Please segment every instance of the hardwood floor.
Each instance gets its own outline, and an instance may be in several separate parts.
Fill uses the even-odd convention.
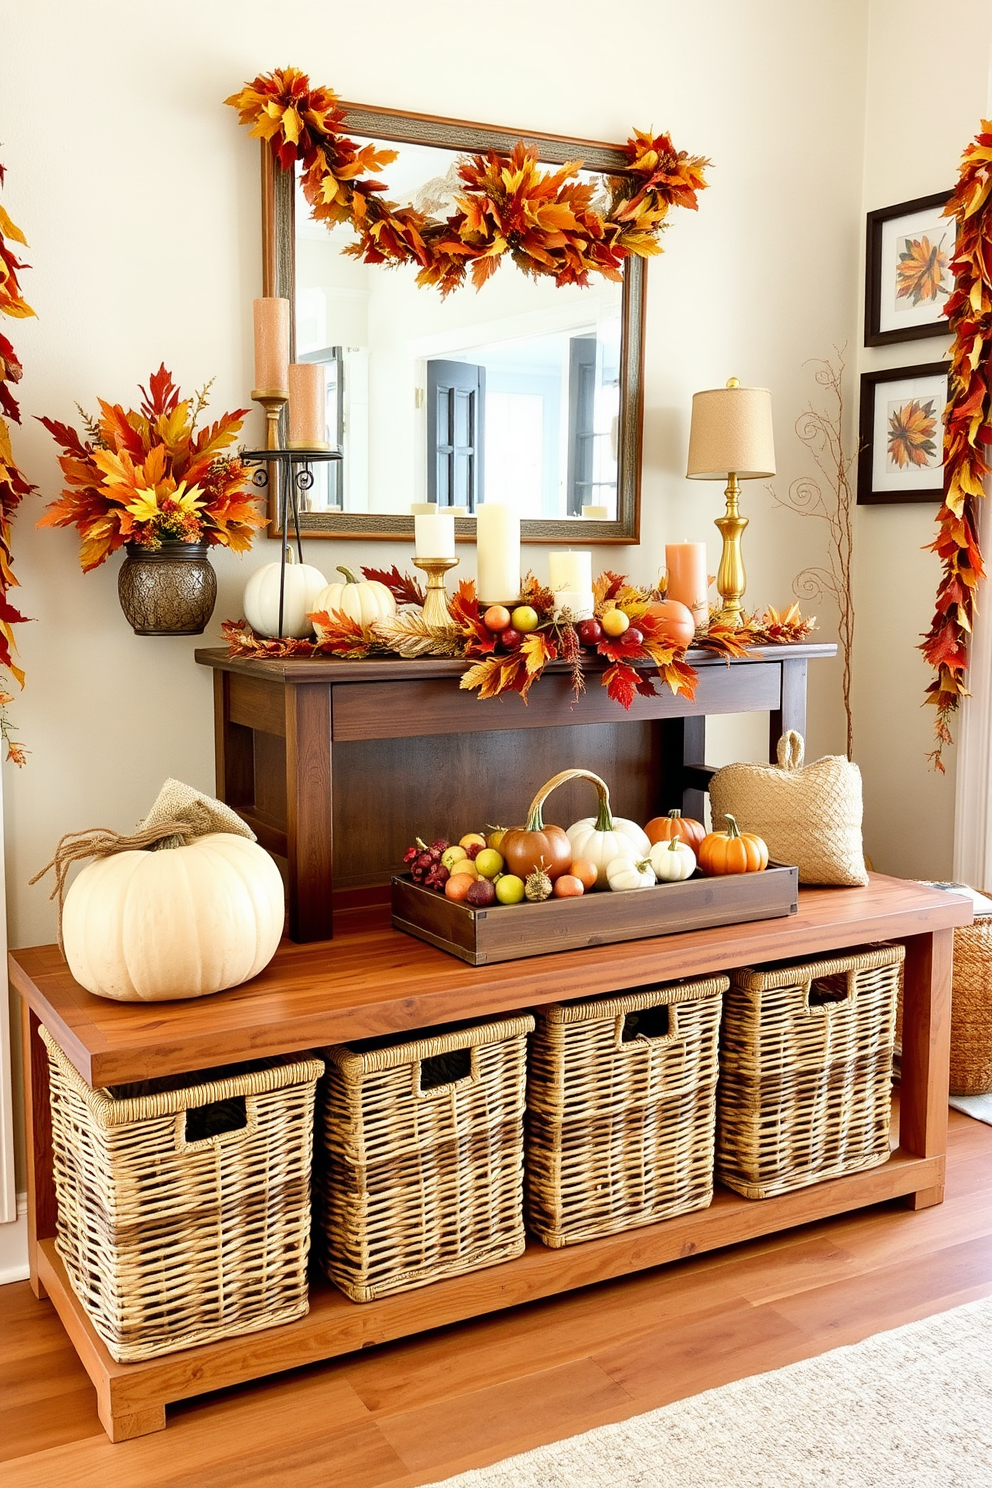
[[[0,1473],[4,1488],[149,1488],[187,1484],[215,1488],[412,1488],[754,1373],[769,1370],[992,1293],[992,1128],[951,1111],[947,1200],[940,1206],[914,1213],[893,1203],[841,1217],[358,1355],[172,1407],[167,1431],[113,1446],[99,1427],[92,1389],[50,1305],[35,1301],[26,1283],[0,1288]]]

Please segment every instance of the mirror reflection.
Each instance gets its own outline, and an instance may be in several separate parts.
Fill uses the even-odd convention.
[[[586,289],[529,278],[505,262],[479,291],[468,286],[442,300],[436,291],[416,287],[415,268],[366,265],[344,251],[354,238],[347,225],[331,230],[313,221],[298,186],[295,206],[296,358],[326,365],[328,442],[344,451],[343,462],[323,466],[308,499],[309,511],[409,515],[413,504],[431,503],[470,516],[484,500],[509,504],[525,519],[583,519],[616,521],[618,513],[618,452],[621,399],[622,285],[600,280]],[[443,218],[453,212],[458,188],[453,151],[406,143],[386,173],[391,197]]]

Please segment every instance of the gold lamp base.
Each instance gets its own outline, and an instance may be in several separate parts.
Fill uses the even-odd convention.
[[[447,571],[456,566],[459,560],[455,558],[426,558],[414,557],[414,564],[428,574],[428,584],[423,606],[423,619],[428,625],[440,629],[455,629],[448,607],[444,576]]]
[[[730,473],[725,493],[726,513],[714,521],[722,536],[723,545],[716,583],[722,602],[719,618],[721,622],[734,628],[739,628],[743,622],[742,598],[746,587],[746,577],[741,551],[741,536],[749,521],[739,513],[740,487],[736,473]]]

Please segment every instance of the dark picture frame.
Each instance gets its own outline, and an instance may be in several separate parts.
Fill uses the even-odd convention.
[[[942,310],[954,281],[948,269],[954,252],[956,220],[940,216],[951,195],[951,189],[870,212],[867,219],[865,311],[865,345],[876,346],[925,337],[951,334]],[[916,261],[911,260],[912,244],[924,246]]]
[[[860,402],[857,504],[887,504],[940,501],[943,497],[943,422],[947,399],[949,362],[935,362],[862,374],[860,386]]]

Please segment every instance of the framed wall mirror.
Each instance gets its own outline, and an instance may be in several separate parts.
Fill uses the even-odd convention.
[[[525,542],[630,543],[638,539],[643,389],[642,377],[646,263],[636,256],[625,260],[621,285],[595,276],[589,287],[556,287],[552,279],[532,279],[507,260],[478,292],[468,284],[443,299],[436,289],[416,287],[414,268],[367,265],[341,251],[354,237],[346,224],[331,230],[312,220],[295,175],[280,169],[262,144],[263,294],[285,296],[291,304],[291,358],[326,366],[327,438],[344,456],[316,470],[300,516],[304,536],[413,540],[413,506],[431,503],[455,513],[457,537],[474,538],[474,511],[488,498],[517,508]],[[622,173],[626,157],[614,146],[343,103],[347,133],[399,151],[396,160],[382,172],[390,198],[443,218],[453,211],[458,157],[490,150],[509,152],[521,138],[551,167],[579,159],[591,184]]]

